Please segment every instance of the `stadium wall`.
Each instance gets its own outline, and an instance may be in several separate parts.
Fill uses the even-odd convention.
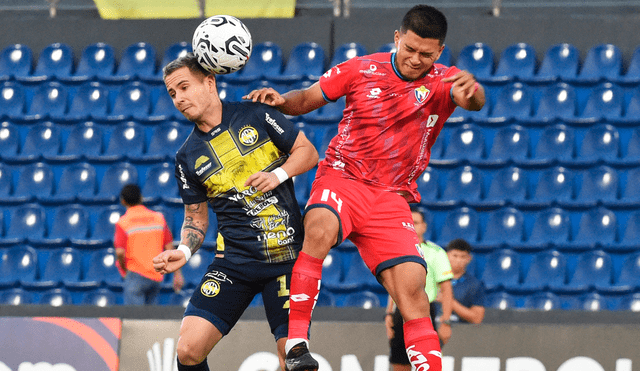
[[[90,307],[0,306],[0,370],[18,371],[39,364],[38,370],[64,369],[106,371],[173,371],[176,345],[183,309],[179,307],[118,307],[106,308]],[[638,348],[640,337],[640,313],[624,312],[522,311],[488,309],[483,325],[454,324],[452,340],[444,348],[444,371],[631,371],[640,369],[640,355]],[[321,362],[321,371],[388,371],[388,347],[383,320],[384,309],[334,308],[321,307],[316,309],[311,330],[312,350]],[[213,351],[208,358],[210,369],[220,371],[276,371],[278,366],[274,343],[261,307],[248,310],[234,329]]]
[[[640,23],[640,14],[635,11],[626,12],[618,8],[550,8],[537,7],[512,10],[500,18],[492,17],[486,12],[475,9],[443,8],[449,20],[449,32],[446,42],[455,57],[464,46],[476,42],[483,42],[491,46],[497,57],[506,46],[519,42],[526,42],[534,47],[540,60],[548,47],[559,42],[572,43],[579,49],[583,58],[589,48],[599,43],[611,43],[619,46],[627,62],[640,42],[634,36]],[[61,17],[52,19],[41,17],[16,17],[0,12],[4,31],[0,35],[0,48],[16,43],[22,43],[32,48],[36,56],[46,46],[55,42],[63,42],[72,46],[78,59],[83,48],[90,44],[100,41],[111,44],[118,53],[131,44],[142,41],[149,43],[157,49],[159,61],[163,51],[171,44],[181,41],[190,41],[194,29],[200,23],[200,19],[132,20],[103,20],[90,17]],[[336,46],[353,41],[361,43],[371,53],[382,45],[393,41],[393,31],[397,28],[406,9],[394,8],[390,9],[356,9],[350,18],[334,18],[330,16],[306,16],[289,19],[245,19],[255,43],[270,41],[277,43],[281,47],[286,58],[293,47],[301,42],[313,41],[321,45],[329,55]]]

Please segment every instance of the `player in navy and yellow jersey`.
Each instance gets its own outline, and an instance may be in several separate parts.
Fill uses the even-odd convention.
[[[282,95],[270,88],[253,91],[245,98],[271,105],[287,115],[299,115],[307,113],[341,97],[346,96],[346,107],[336,135],[330,142],[323,161],[319,165],[304,216],[305,235],[302,250],[293,271],[291,289],[291,304],[286,363],[287,371],[317,371],[318,363],[309,354],[307,334],[320,283],[323,261],[330,249],[348,237],[357,247],[365,263],[387,290],[403,316],[405,347],[412,365],[418,370],[440,371],[442,367],[439,341],[429,318],[429,301],[425,290],[426,265],[416,247],[418,243],[408,203],[420,201],[415,181],[428,166],[431,148],[447,119],[457,106],[469,110],[480,110],[485,102],[484,89],[469,72],[435,63],[443,51],[447,27],[446,17],[438,10],[426,5],[417,5],[407,12],[394,36],[397,51],[393,53],[379,53],[353,58],[330,69],[314,84],[307,89],[290,91]]]
[[[176,154],[176,176],[181,197],[186,208],[179,249],[164,252],[154,258],[154,268],[160,273],[170,273],[183,266],[202,244],[208,227],[208,204],[213,208],[218,220],[217,236],[216,256],[188,304],[182,324],[177,348],[178,370],[209,370],[206,357],[221,338],[228,333],[257,294],[261,292],[268,321],[277,344],[277,353],[284,368],[284,347],[288,332],[289,288],[292,268],[301,248],[303,233],[300,210],[295,196],[292,177],[311,169],[318,163],[318,153],[305,135],[278,111],[266,105],[244,102],[223,104],[218,97],[214,75],[207,73],[198,63],[196,57],[190,53],[168,64],[163,70],[165,84],[176,108],[195,124],[193,131]]]

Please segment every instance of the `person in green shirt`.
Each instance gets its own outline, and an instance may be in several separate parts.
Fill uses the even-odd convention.
[[[445,250],[431,241],[425,241],[424,236],[427,230],[427,224],[422,211],[416,206],[411,207],[415,230],[420,240],[420,248],[428,269],[425,290],[431,304],[439,297],[442,307],[442,312],[438,326],[436,327],[435,305],[431,305],[431,320],[436,328],[442,345],[446,344],[451,336],[450,317],[452,312],[453,294],[451,282],[453,275],[451,265]],[[385,324],[390,345],[390,355],[389,362],[393,367],[393,371],[411,371],[411,366],[406,351],[403,338],[403,320],[392,299],[389,297],[385,318]]]

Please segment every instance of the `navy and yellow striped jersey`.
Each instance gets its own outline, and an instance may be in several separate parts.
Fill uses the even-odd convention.
[[[196,127],[176,154],[175,172],[181,197],[185,205],[208,201],[216,214],[218,222],[217,252],[233,263],[252,261],[272,263],[294,260],[300,251],[303,237],[302,219],[299,206],[295,197],[293,182],[290,178],[271,191],[263,193],[252,187],[245,187],[244,183],[250,175],[260,171],[271,171],[284,163],[300,131],[281,113],[269,106],[248,102],[223,103],[222,122],[208,133],[203,132]],[[206,233],[217,233],[211,230]]]

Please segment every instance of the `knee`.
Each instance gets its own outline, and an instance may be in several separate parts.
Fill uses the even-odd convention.
[[[317,247],[327,247],[327,252],[337,241],[337,233],[327,226],[314,223],[308,223],[305,227],[305,242],[309,242],[310,246]]]
[[[196,365],[201,363],[205,359],[207,355],[190,345],[179,341],[176,349],[177,353],[177,357],[181,364],[188,366],[189,365]]]

